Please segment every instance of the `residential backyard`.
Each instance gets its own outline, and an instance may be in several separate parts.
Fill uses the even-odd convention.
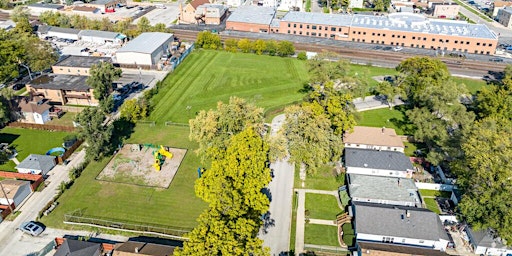
[[[20,162],[30,154],[45,154],[50,149],[54,147],[61,147],[65,136],[71,134],[67,132],[59,132],[38,130],[6,127],[0,130],[0,143],[7,143],[16,149],[18,153],[17,158]],[[13,168],[17,165],[12,161],[8,161],[1,165],[0,166],[0,170],[11,171],[17,171]]]
[[[335,246],[339,247],[340,245],[338,241],[338,236],[337,234],[338,230],[337,226],[322,225],[312,224],[306,224],[305,227],[304,240],[305,244],[324,245],[331,246]]]
[[[331,220],[335,220],[338,214],[344,211],[338,207],[337,200],[336,196],[324,194],[306,193],[306,201],[305,208],[309,213],[309,218],[314,219]]]

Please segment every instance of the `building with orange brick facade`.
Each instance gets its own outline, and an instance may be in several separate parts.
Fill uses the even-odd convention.
[[[29,82],[26,86],[27,90],[30,94],[44,97],[54,104],[63,105],[69,104],[80,105],[95,106],[99,104],[98,100],[94,98],[93,89],[86,84],[87,76],[58,75],[52,74],[43,75]]]
[[[310,13],[306,12],[288,12],[282,19],[276,19],[275,14],[267,13],[267,16],[261,16],[254,18],[256,12],[247,12],[239,7],[227,21],[225,29],[252,32],[265,32],[324,38],[336,40],[395,46],[453,51],[476,54],[494,54],[498,41],[498,36],[482,24],[470,24],[466,22],[440,19],[428,19],[422,15],[410,13],[395,13],[384,16]],[[235,20],[230,19],[235,16]]]

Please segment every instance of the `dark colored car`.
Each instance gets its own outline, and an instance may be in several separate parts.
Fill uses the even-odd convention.
[[[504,60],[500,58],[491,58],[493,59],[489,59],[489,61],[494,62],[503,62]]]
[[[18,83],[18,84],[13,85],[13,90],[20,90],[26,86],[23,84]]]

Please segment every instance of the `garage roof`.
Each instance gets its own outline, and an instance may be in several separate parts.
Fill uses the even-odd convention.
[[[167,42],[169,39],[173,38],[173,34],[168,33],[156,32],[150,32],[146,33],[143,33],[134,39],[129,42],[124,46],[116,52],[130,52],[145,53],[150,54]]]

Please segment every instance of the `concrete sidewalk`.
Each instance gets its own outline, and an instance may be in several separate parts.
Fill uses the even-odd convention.
[[[335,220],[331,220],[315,219],[310,219],[309,222],[311,224],[325,225],[332,226],[337,226],[337,223],[336,225]]]
[[[297,194],[298,198],[298,202],[296,216],[296,223],[295,246],[295,255],[299,255],[304,252],[304,242],[305,220],[305,196],[306,192],[304,190],[300,189],[296,189]]]

